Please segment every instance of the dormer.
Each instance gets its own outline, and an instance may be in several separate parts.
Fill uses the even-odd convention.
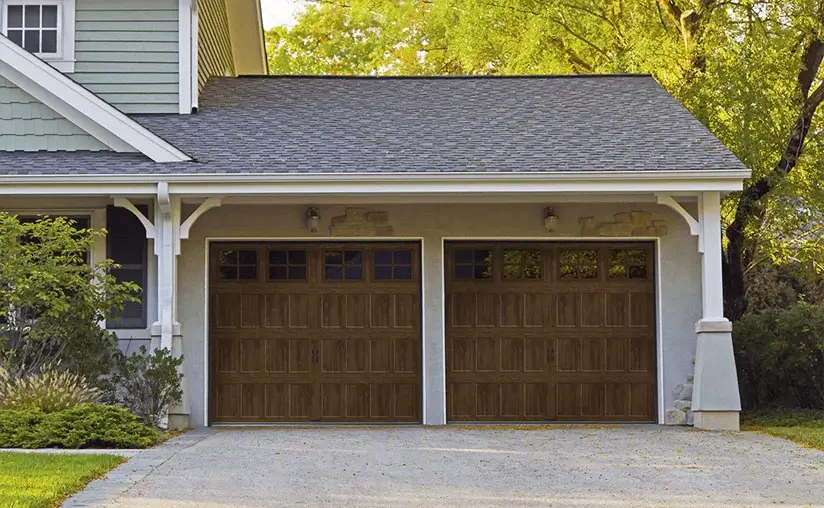
[[[246,74],[266,74],[267,68],[259,0],[0,0],[0,26],[4,35],[125,114],[190,113],[197,108],[199,92],[210,77]],[[0,103],[31,104],[23,93],[13,91],[16,85],[0,77]]]

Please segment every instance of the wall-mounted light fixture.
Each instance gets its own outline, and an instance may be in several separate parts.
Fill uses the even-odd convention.
[[[309,229],[313,233],[317,233],[321,218],[319,211],[319,209],[315,207],[312,207],[307,210],[307,221]]]
[[[544,210],[544,224],[548,232],[553,232],[557,229],[559,222],[559,216],[555,215],[554,211],[552,207],[546,207]]]

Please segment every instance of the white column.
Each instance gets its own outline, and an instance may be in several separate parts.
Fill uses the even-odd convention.
[[[700,226],[704,251],[702,255],[702,297],[703,317],[696,325],[697,339],[692,406],[695,427],[713,430],[739,430],[740,397],[731,336],[732,326],[723,313],[722,255],[720,201],[720,192],[703,192],[699,200]]]

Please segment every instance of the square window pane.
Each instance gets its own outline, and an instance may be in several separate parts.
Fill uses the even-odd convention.
[[[398,250],[400,251],[395,251],[394,256],[394,260],[395,264],[402,265],[412,265],[412,251],[406,250]]]
[[[42,30],[42,36],[41,53],[46,53],[53,54],[57,53],[57,30]]]
[[[343,263],[343,253],[339,251],[328,251],[325,255],[325,264],[330,265],[338,264],[338,265]]]
[[[284,266],[270,266],[269,273],[269,280],[283,280],[287,279],[287,268]]]
[[[524,279],[537,280],[542,278],[542,269],[541,265],[537,264],[531,264],[524,267],[523,275]]]
[[[244,250],[246,251],[239,251],[239,264],[252,265],[257,264],[257,251]]]
[[[521,272],[520,265],[503,265],[503,279],[520,279],[522,276]]]
[[[359,266],[347,266],[345,269],[345,278],[348,280],[359,280],[363,278],[362,268]]]
[[[619,278],[627,278],[627,270],[626,266],[622,265],[613,265],[609,267],[608,277],[612,279]]]
[[[374,270],[375,274],[374,276],[376,280],[392,280],[392,267],[388,266],[376,266]]]
[[[469,265],[460,265],[455,267],[454,272],[456,278],[461,279],[473,279],[473,266]]]
[[[289,263],[290,264],[303,265],[307,264],[307,258],[306,251],[302,250],[295,251],[289,251],[288,255]]]
[[[237,271],[236,267],[230,266],[221,266],[219,270],[219,278],[222,280],[233,280],[237,279]]]
[[[503,253],[503,260],[505,264],[510,264],[519,265],[522,259],[523,251],[519,250],[505,250]]]
[[[469,250],[459,250],[454,252],[455,262],[461,264],[467,264],[472,263],[473,259],[473,251]]]
[[[392,252],[383,250],[381,251],[376,251],[374,254],[374,263],[377,265],[388,265],[392,264]]]
[[[42,7],[42,27],[47,28],[57,28],[57,5],[48,5]]]
[[[25,8],[25,18],[24,16],[25,27],[30,28],[36,28],[40,27],[40,5],[26,5]]]
[[[233,250],[224,250],[219,252],[219,264],[223,265],[224,263],[229,265],[237,263],[237,252]]]
[[[476,250],[474,253],[474,258],[476,263],[484,263],[491,259],[491,250]]]
[[[23,6],[19,5],[13,5],[8,7],[7,14],[7,26],[10,28],[17,28],[23,26]]]
[[[290,280],[307,280],[307,268],[304,266],[290,266],[288,271]]]
[[[633,266],[629,268],[629,279],[647,279],[647,271],[646,266]]]
[[[28,51],[34,53],[40,53],[40,32],[36,30],[30,30],[24,32],[24,40],[23,47]]]
[[[240,266],[238,269],[238,274],[240,279],[245,280],[252,280],[257,279],[257,266]]]
[[[585,265],[580,267],[579,268],[579,274],[580,278],[587,279],[598,279],[598,273],[597,266],[593,265]]]
[[[276,264],[285,265],[287,262],[287,251],[269,251],[269,264]]]
[[[327,266],[325,269],[325,279],[330,280],[341,280],[343,277],[343,271],[342,267],[338,266]]]
[[[484,265],[474,265],[474,279],[487,279],[491,278],[491,267]]]
[[[19,46],[23,46],[23,30],[8,30],[8,38],[13,42],[19,45]]]
[[[412,270],[411,266],[398,266],[394,268],[394,280],[412,280]]]
[[[358,265],[362,263],[362,251],[345,251],[345,264],[353,264]]]

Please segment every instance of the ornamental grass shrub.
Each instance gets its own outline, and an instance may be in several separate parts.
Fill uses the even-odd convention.
[[[19,409],[36,408],[46,413],[61,411],[86,403],[96,402],[100,399],[101,393],[98,389],[94,387],[83,377],[71,372],[58,370],[44,365],[37,372],[17,378],[11,376],[6,369],[0,366],[0,409]]]
[[[772,310],[747,315],[734,325],[733,339],[743,409],[748,410],[783,408],[800,408],[824,410],[824,306],[801,303],[787,310]]]

